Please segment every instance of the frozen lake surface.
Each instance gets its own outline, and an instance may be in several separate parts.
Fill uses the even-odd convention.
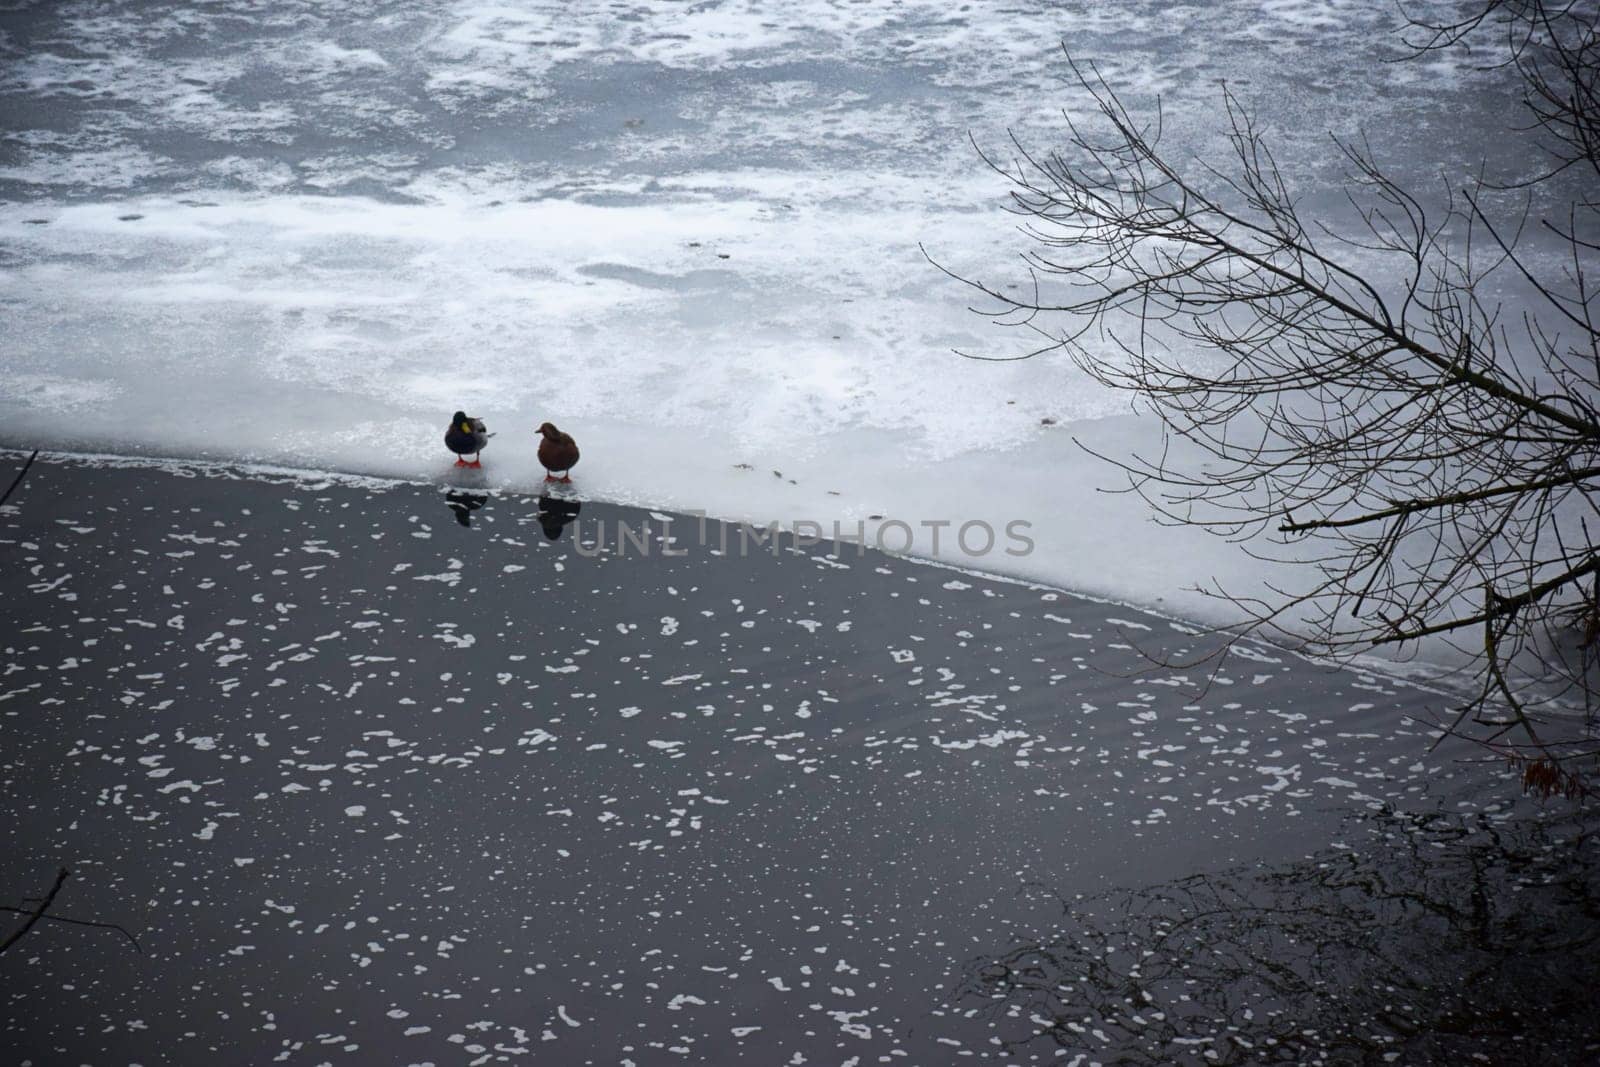
[[[449,487],[248,475],[223,467],[41,460],[0,518],[0,853],[7,897],[42,893],[61,865],[74,871],[52,913],[121,924],[139,937],[142,954],[113,932],[43,922],[0,959],[0,1060],[9,1063],[945,1063],[1233,1062],[1589,1061],[1597,1051],[1596,852],[1559,804],[1541,812],[1471,748],[1428,749],[1431,694],[1364,673],[1319,669],[1270,649],[1242,645],[1216,670],[1148,670],[1138,651],[1177,657],[1199,648],[1186,628],[1129,608],[870,552],[740,548],[739,530],[611,506],[484,492],[474,474]],[[618,523],[649,536],[619,543]]]
[[[1148,113],[1159,95],[1175,155],[1221,155],[1220,83],[1257,111],[1310,214],[1339,210],[1335,135],[1368,134],[1378,157],[1419,190],[1478,165],[1511,179],[1535,162],[1498,134],[1518,121],[1507,79],[1456,54],[1400,64],[1395,7],[1365,0],[959,4],[936,0],[625,0],[596,4],[493,0],[22,0],[0,8],[0,445],[183,461],[42,459],[0,520],[0,903],[18,904],[73,869],[52,914],[122,924],[139,937],[43,921],[0,960],[0,1061],[8,1063],[572,1063],[1313,1062],[1589,1062],[1597,1057],[1595,848],[1560,807],[1538,810],[1473,749],[1427,750],[1441,698],[1378,675],[1312,666],[1273,649],[1242,645],[1218,670],[1142,668],[1201,648],[1189,627],[1061,587],[1215,620],[1185,586],[1265,577],[1235,546],[1156,525],[1073,440],[1112,452],[1151,447],[1160,430],[1058,360],[977,364],[950,350],[1012,355],[1019,339],[988,330],[920,251],[986,281],[1008,276],[1018,244],[997,178],[967,143],[1059,142],[1067,46]],[[683,518],[687,510],[762,523],[910,523],[915,551],[1044,585],[823,546],[742,550],[739,528]],[[582,442],[574,501],[540,499],[533,428],[548,418]],[[499,430],[479,474],[454,472],[439,439],[457,407]],[[1027,522],[1029,554],[963,553],[952,528]]]
[[[922,531],[916,550],[1207,618],[1215,608],[1182,590],[1213,577],[1246,587],[1259,568],[1232,545],[1152,526],[1139,500],[1093,493],[1117,479],[1071,443],[1075,435],[1112,452],[1151,445],[1157,429],[1057,359],[1004,365],[962,361],[951,349],[1012,355],[1024,342],[966,314],[966,294],[924,262],[918,243],[952,267],[991,281],[1010,276],[1020,242],[1001,206],[1006,184],[983,166],[966,138],[1003,151],[1008,128],[1037,148],[1059,144],[1068,94],[1060,47],[1090,60],[1146,114],[1159,94],[1176,156],[1225,154],[1218,96],[1224,79],[1258,115],[1312,214],[1338,204],[1337,155],[1328,135],[1368,134],[1379,156],[1425,196],[1490,153],[1493,173],[1514,178],[1535,162],[1499,134],[1518,120],[1506,79],[1455,53],[1402,64],[1395,5],[1364,0],[961,4],[930,0],[515,3],[484,0],[326,3],[57,0],[6,5],[0,25],[0,444],[264,461],[298,467],[437,479],[450,459],[437,443],[451,411],[464,407],[503,433],[489,455],[496,487],[534,487],[533,428],[548,418],[580,438],[584,492],[597,498],[764,521],[1030,521],[1038,535],[1029,557],[971,560]]]

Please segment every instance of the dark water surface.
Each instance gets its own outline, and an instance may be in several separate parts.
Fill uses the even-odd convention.
[[[1134,645],[1169,657],[1201,647],[1184,629],[1135,610],[873,553],[740,549],[738,531],[614,507],[478,494],[469,486],[362,485],[205,468],[42,460],[0,517],[0,889],[13,905],[73,869],[53,913],[122,924],[138,936],[141,953],[114,932],[43,922],[0,959],[0,1063],[654,1063],[1239,1062],[1594,1061],[1599,1023],[1600,900],[1593,847],[1563,808],[1539,812],[1464,750],[1427,752],[1431,734],[1405,717],[1437,710],[1440,698],[1367,673],[1318,669],[1270,649],[1240,648],[1219,669],[1147,673]],[[614,546],[617,522],[650,526],[649,556]],[[603,528],[608,548],[591,557],[574,544]]]

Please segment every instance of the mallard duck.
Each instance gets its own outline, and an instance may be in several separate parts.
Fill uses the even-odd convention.
[[[481,467],[481,460],[479,455],[486,446],[492,434],[488,433],[483,419],[470,418],[461,411],[456,411],[444,438],[446,446],[459,456],[455,466]],[[468,454],[474,455],[474,460],[469,463],[463,457]]]
[[[543,438],[538,449],[538,459],[547,472],[546,481],[571,482],[570,470],[579,461],[580,452],[573,438],[546,421],[537,429]],[[564,472],[559,479],[554,475],[554,471]]]

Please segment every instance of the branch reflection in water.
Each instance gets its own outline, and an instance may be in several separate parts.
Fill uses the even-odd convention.
[[[965,965],[953,1007],[966,1015],[989,1015],[998,1040],[1010,1054],[1055,1049],[1058,1057],[1083,1053],[1085,1062],[1148,1063],[1560,1063],[1600,1062],[1600,845],[1569,819],[1403,815],[1384,810],[1349,820],[1342,845],[1290,864],[1198,875],[1149,888],[1060,900],[1063,921],[1047,935]]]

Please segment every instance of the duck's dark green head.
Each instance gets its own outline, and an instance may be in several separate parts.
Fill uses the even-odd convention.
[[[458,410],[454,413],[452,421],[453,427],[459,429],[463,432],[471,432],[471,426],[468,418],[463,411]]]

